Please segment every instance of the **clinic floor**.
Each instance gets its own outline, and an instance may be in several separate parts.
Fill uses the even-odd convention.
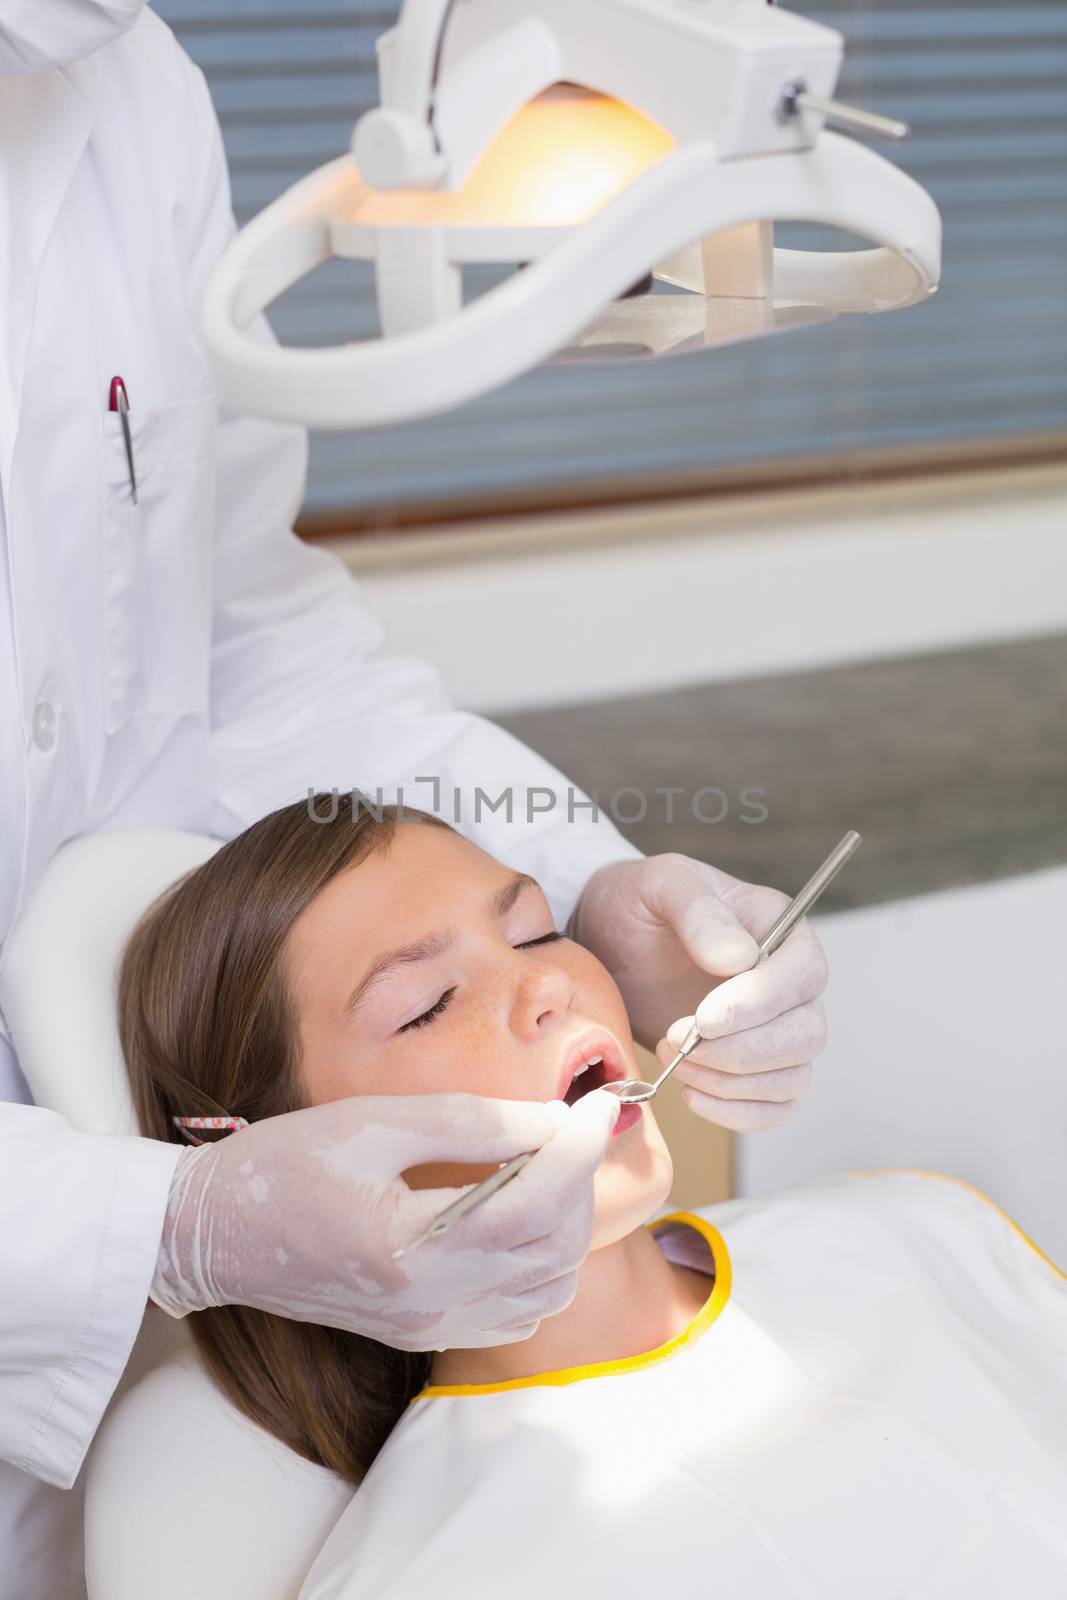
[[[1029,872],[1067,860],[1067,634],[989,647],[705,686],[494,717],[602,800],[626,787],[649,795],[648,817],[620,829],[648,854],[671,849],[709,860],[739,876],[795,891],[846,829],[864,834],[864,848],[825,896],[823,909],[838,909]],[[708,784],[727,792],[730,814],[718,824],[693,819],[691,795]],[[742,788],[765,789],[766,821],[739,821]],[[670,825],[655,786],[683,787]],[[712,816],[722,803],[707,795],[699,803]],[[639,808],[633,793],[620,797],[620,810]]]

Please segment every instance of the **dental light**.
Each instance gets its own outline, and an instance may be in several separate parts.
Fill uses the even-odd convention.
[[[202,327],[227,399],[244,409],[326,429],[393,423],[450,409],[549,359],[619,358],[705,348],[851,313],[901,309],[934,292],[940,270],[940,219],[933,201],[919,185],[874,151],[826,128],[827,122],[897,138],[907,129],[832,100],[844,51],[840,34],[760,0],[405,0],[397,25],[378,42],[382,103],[358,121],[351,151],[299,182],[241,231],[212,274],[205,295]],[[326,349],[284,348],[265,342],[249,324],[284,290],[333,255],[373,262],[381,333],[377,339]],[[868,240],[873,247],[820,253],[773,248],[775,219],[826,224]],[[465,307],[462,269],[478,262],[521,268]],[[649,274],[688,293],[639,292]]]

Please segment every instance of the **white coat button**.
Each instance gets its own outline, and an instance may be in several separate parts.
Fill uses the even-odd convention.
[[[35,706],[32,722],[32,732],[35,745],[43,752],[48,752],[55,746],[57,735],[57,720],[54,706],[49,701],[42,701]]]

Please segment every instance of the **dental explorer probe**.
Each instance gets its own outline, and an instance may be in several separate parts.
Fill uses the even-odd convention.
[[[779,916],[760,942],[754,968],[762,965],[784,940],[795,925],[815,903],[838,872],[862,842],[860,833],[849,831],[814,874]],[[538,1151],[528,1151],[515,1156],[440,1212],[423,1232],[406,1245],[392,1252],[392,1259],[396,1261],[429,1239],[445,1233],[458,1221],[497,1192],[522,1170]],[[633,1079],[602,1086],[626,1104],[639,1104],[651,1100],[674,1070],[696,1047],[703,1037],[694,1023],[676,1056],[653,1084]]]

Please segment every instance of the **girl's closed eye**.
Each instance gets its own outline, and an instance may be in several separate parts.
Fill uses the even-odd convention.
[[[434,1005],[397,1029],[398,1033],[425,1026],[443,1013],[456,992],[455,984],[444,992]],[[524,949],[562,940],[566,936],[554,930],[543,935],[516,945],[515,949]]]
[[[397,1032],[401,1033],[410,1029],[422,1027],[432,1021],[444,1011],[456,992],[456,986],[452,986],[444,992],[436,1002],[426,1011],[398,1028]]]

